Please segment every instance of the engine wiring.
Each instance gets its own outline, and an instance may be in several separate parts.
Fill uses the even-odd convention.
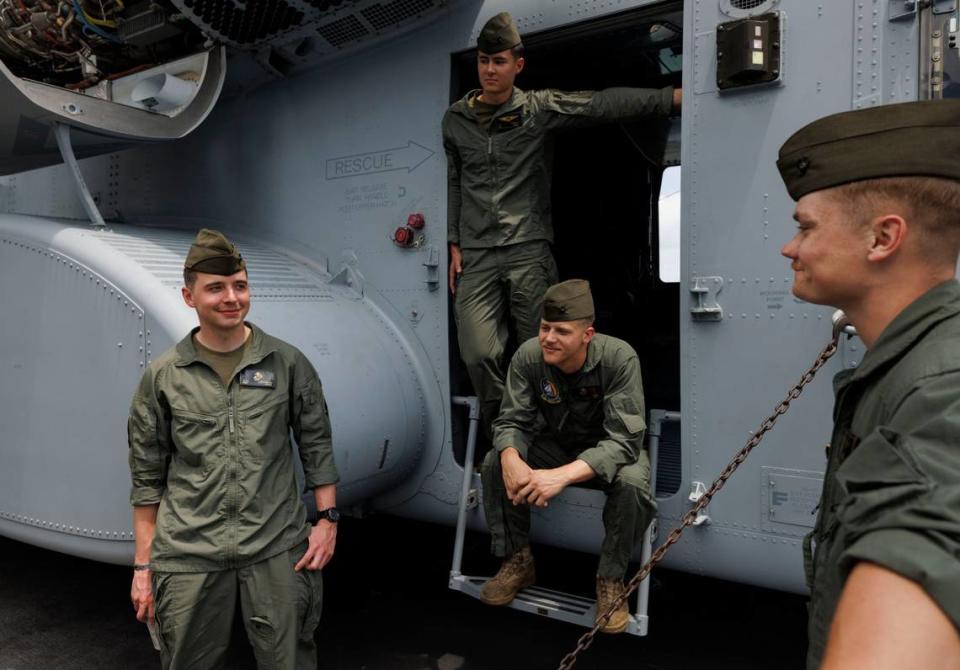
[[[81,91],[154,66],[159,63],[192,51],[206,39],[170,3],[163,0],[0,0],[0,60],[18,76]],[[109,95],[109,82],[106,88],[94,95]]]

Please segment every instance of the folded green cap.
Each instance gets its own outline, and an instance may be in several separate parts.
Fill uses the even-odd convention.
[[[594,318],[594,305],[590,288],[589,282],[581,279],[572,279],[554,285],[548,288],[544,295],[542,317],[545,321],[556,322],[570,321]]]
[[[960,179],[960,100],[932,100],[878,106],[831,115],[814,121],[793,134],[780,149],[777,166],[791,197],[796,200],[811,192],[862,180],[889,177],[924,176]]]
[[[477,44],[479,50],[487,54],[494,54],[513,48],[521,43],[521,38],[509,12],[501,12],[488,20],[482,29],[478,37]]]
[[[188,253],[185,263],[185,269],[204,273],[228,276],[246,268],[245,263],[237,249],[223,234],[218,231],[207,229],[200,229]]]

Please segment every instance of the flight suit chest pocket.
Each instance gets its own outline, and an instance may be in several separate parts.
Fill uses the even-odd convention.
[[[175,458],[192,467],[199,467],[203,462],[211,457],[211,453],[220,442],[223,425],[221,418],[214,415],[193,412],[172,408],[171,415],[171,429],[173,441],[176,448]]]
[[[278,393],[275,389],[263,388],[244,389],[244,408],[240,413],[243,447],[248,456],[255,460],[274,460],[288,443],[286,437],[289,432],[288,392]]]
[[[603,399],[603,389],[598,385],[583,385],[569,390],[568,397],[568,403],[571,414],[579,419],[586,421],[591,419],[600,409]]]

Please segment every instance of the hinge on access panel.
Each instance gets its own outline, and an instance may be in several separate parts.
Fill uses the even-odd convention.
[[[723,279],[719,277],[705,277],[695,276],[691,279],[690,290],[693,298],[693,302],[690,311],[695,321],[721,321],[723,317],[723,311],[716,298],[723,286]]]
[[[423,263],[428,277],[424,280],[430,291],[438,290],[440,281],[439,272],[440,256],[439,249],[431,245],[426,248],[427,260]]]

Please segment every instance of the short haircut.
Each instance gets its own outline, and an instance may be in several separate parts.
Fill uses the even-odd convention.
[[[960,181],[939,177],[910,176],[868,179],[839,186],[831,190],[831,195],[848,208],[858,223],[866,223],[867,219],[887,213],[902,215],[917,233],[917,241],[922,252],[934,260],[955,264],[960,247]],[[898,208],[891,211],[880,211],[891,206]]]
[[[511,54],[513,55],[515,59],[519,59],[524,57],[525,49],[524,45],[522,44],[518,44],[510,49]]]

